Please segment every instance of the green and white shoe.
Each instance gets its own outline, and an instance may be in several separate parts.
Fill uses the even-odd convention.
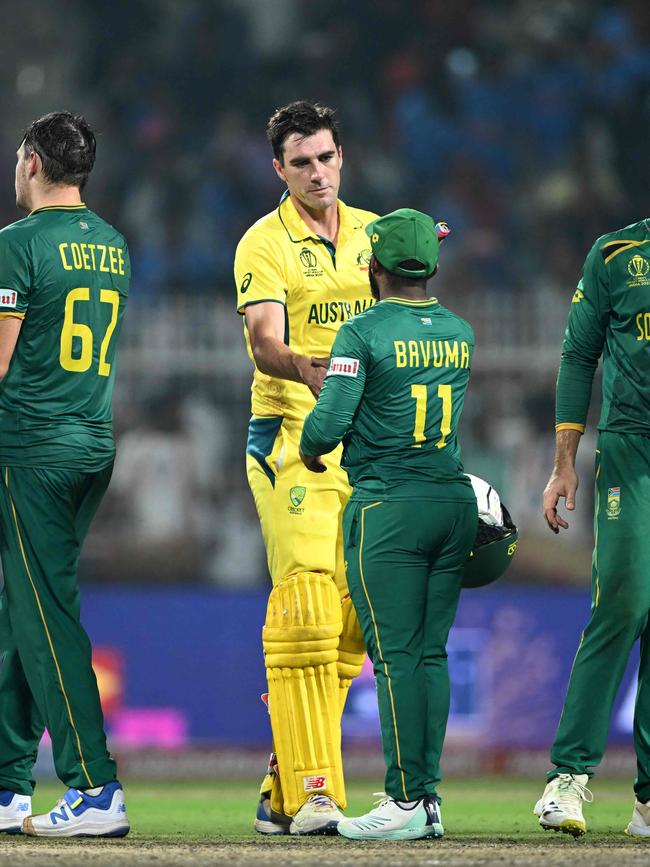
[[[414,801],[401,801],[391,798],[386,798],[367,814],[357,818],[344,818],[338,824],[338,833],[347,838],[357,840],[410,840],[431,837],[442,837],[444,833],[439,804],[435,796],[427,796]]]

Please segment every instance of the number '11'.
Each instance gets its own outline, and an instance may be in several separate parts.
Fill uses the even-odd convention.
[[[413,434],[414,440],[413,447],[420,447],[427,438],[424,432],[426,423],[427,405],[427,386],[423,384],[411,384],[411,397],[416,400],[415,417],[415,422]],[[443,448],[446,444],[446,438],[451,432],[452,398],[452,386],[440,384],[438,388],[438,397],[442,402],[442,415],[440,427],[441,439],[434,444],[438,448]]]

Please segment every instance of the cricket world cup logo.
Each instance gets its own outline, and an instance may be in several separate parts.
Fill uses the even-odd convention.
[[[641,278],[646,276],[650,270],[650,262],[642,256],[636,253],[628,262],[627,269],[630,275],[634,278]]]
[[[300,255],[299,253],[301,262],[306,269],[311,269],[316,267],[317,263],[317,259],[314,253],[305,247],[301,250]]]
[[[303,272],[305,277],[322,277],[324,272],[322,268],[319,264],[318,260],[314,252],[307,247],[303,247],[300,251],[299,258],[304,270]]]

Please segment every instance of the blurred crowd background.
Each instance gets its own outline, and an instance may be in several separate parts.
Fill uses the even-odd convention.
[[[88,540],[83,567],[84,581],[160,585],[199,583],[229,587],[260,587],[268,580],[257,520],[245,477],[244,456],[251,371],[235,306],[232,263],[236,243],[251,223],[275,207],[283,189],[274,172],[263,128],[275,107],[297,98],[315,99],[338,108],[344,154],[342,199],[380,214],[402,205],[423,209],[452,226],[432,292],[474,325],[478,346],[461,431],[465,468],[497,486],[521,530],[521,547],[507,580],[534,584],[587,582],[590,562],[592,460],[598,388],[579,458],[582,485],[570,532],[555,541],[542,524],[541,494],[553,461],[554,385],[568,307],[586,253],[597,236],[645,217],[650,180],[650,4],[645,0],[455,0],[320,0],[114,0],[109,5],[86,0],[23,0],[18,4],[0,0],[6,24],[1,41],[0,216],[3,225],[17,219],[12,188],[16,146],[27,123],[44,112],[62,108],[83,112],[98,132],[98,158],[85,201],[128,236],[134,275],[120,358],[114,415],[119,449],[113,484]]]

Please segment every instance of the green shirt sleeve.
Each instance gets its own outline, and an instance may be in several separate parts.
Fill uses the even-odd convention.
[[[0,232],[0,313],[17,314],[24,314],[28,306],[31,283],[31,269],[25,246],[17,243],[10,232]]]
[[[569,427],[584,430],[590,401],[593,378],[603,348],[610,312],[609,275],[600,250],[600,242],[596,242],[586,258],[581,279],[573,297],[564,339],[556,390],[556,428]]]
[[[349,322],[342,326],[333,344],[329,368],[323,386],[316,404],[305,420],[300,443],[300,449],[307,457],[326,454],[333,450],[343,439],[350,428],[363,394],[370,355],[366,343],[356,331],[353,324]]]

